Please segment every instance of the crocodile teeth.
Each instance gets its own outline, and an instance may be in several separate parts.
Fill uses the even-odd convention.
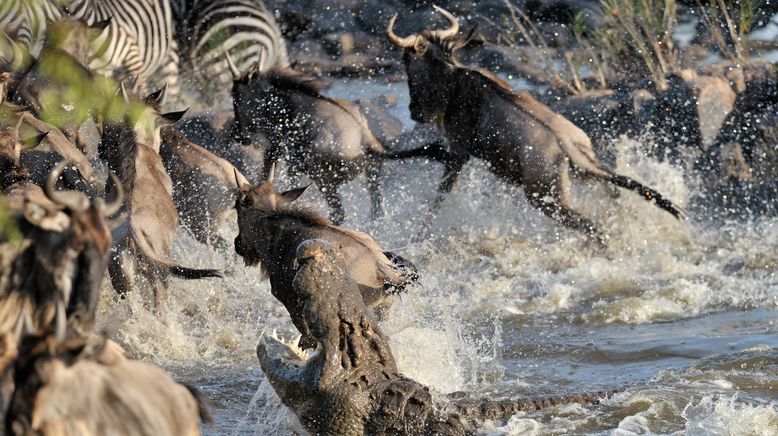
[[[304,351],[300,349],[297,345],[301,336],[299,334],[288,340],[279,335],[277,329],[274,329],[270,332],[263,330],[260,335],[260,342],[263,344],[267,354],[272,359],[286,361],[291,364],[298,365],[307,361],[315,353],[308,350]]]

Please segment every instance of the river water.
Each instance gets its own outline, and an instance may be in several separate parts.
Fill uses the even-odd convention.
[[[422,243],[411,243],[443,172],[439,164],[410,161],[387,164],[383,179],[386,217],[371,223],[363,178],[346,186],[347,225],[369,232],[386,248],[413,260],[422,273],[421,284],[395,304],[383,326],[402,372],[442,392],[465,391],[492,397],[530,397],[622,388],[613,398],[592,406],[568,406],[515,416],[507,423],[484,423],[482,434],[613,434],[778,435],[778,221],[772,217],[747,222],[727,221],[693,209],[682,223],[628,191],[611,200],[608,191],[591,183],[577,182],[574,205],[597,222],[610,238],[607,250],[589,246],[583,237],[556,224],[528,205],[521,189],[511,188],[491,176],[483,163],[471,161],[431,224],[433,235]],[[126,347],[131,355],[163,366],[178,378],[199,388],[209,396],[216,424],[202,428],[206,434],[304,434],[293,415],[283,408],[260,371],[254,349],[261,332],[274,328],[289,338],[294,330],[283,307],[273,299],[257,268],[246,268],[233,252],[220,252],[198,244],[180,229],[174,247],[174,258],[187,266],[220,267],[228,271],[224,280],[192,282],[173,280],[166,313],[158,316],[148,309],[141,294],[122,302],[114,298],[108,282],[98,311],[101,327]],[[644,144],[625,139],[618,141],[617,171],[648,183],[684,207],[700,191],[696,180],[670,165],[645,158],[639,151]],[[399,96],[393,113],[409,125],[406,84],[343,82],[335,83],[327,93],[350,99],[387,94]],[[325,209],[321,195],[312,188],[299,201]],[[229,241],[237,234],[234,221],[222,228]]]

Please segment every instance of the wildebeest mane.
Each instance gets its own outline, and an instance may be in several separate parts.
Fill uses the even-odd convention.
[[[295,206],[293,205],[284,205],[277,208],[276,212],[268,218],[286,218],[301,222],[304,224],[316,227],[325,227],[332,226],[332,222],[317,211],[311,208]]]
[[[138,152],[138,145],[135,139],[135,134],[133,130],[127,122],[121,122],[117,123],[110,123],[106,125],[104,130],[103,139],[98,149],[101,156],[108,164],[111,169],[118,175],[128,193],[132,193],[136,178],[136,163]]]
[[[277,88],[301,93],[312,98],[322,100],[334,105],[341,109],[361,124],[361,120],[354,116],[350,110],[337,100],[322,94],[323,84],[319,81],[309,77],[290,68],[274,68],[263,74],[266,80],[273,86]]]
[[[321,93],[323,86],[321,82],[306,76],[289,68],[274,68],[263,74],[267,81],[275,87],[296,91],[315,98],[326,98]]]

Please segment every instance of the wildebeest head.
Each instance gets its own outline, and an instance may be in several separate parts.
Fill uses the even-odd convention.
[[[289,133],[289,126],[284,122],[294,116],[286,101],[290,93],[297,92],[318,97],[322,86],[317,82],[289,68],[274,68],[267,71],[260,71],[259,66],[255,65],[244,74],[237,69],[229,55],[224,53],[233,76],[232,98],[239,141],[244,145],[250,145],[257,133],[271,134],[275,133],[281,137]]]
[[[459,64],[454,55],[456,50],[466,45],[472,36],[474,29],[464,38],[457,35],[459,31],[459,22],[452,14],[440,7],[434,6],[436,10],[449,20],[450,24],[449,28],[440,30],[430,30],[404,37],[397,36],[393,29],[397,14],[392,17],[388,23],[386,32],[388,40],[393,44],[404,49],[403,60],[406,70],[411,101],[410,105],[411,117],[414,121],[426,123],[438,121],[442,116],[448,103],[449,95],[446,87],[436,85],[448,83],[451,74]]]
[[[244,262],[248,265],[257,265],[260,261],[260,256],[258,252],[257,227],[261,225],[262,221],[282,211],[288,210],[288,206],[298,198],[308,187],[302,187],[283,192],[275,192],[273,184],[274,172],[273,168],[268,179],[256,186],[241,185],[236,176],[236,184],[240,187],[235,207],[237,211],[239,232],[234,242],[237,254],[244,258]]]
[[[174,124],[182,118],[188,110],[163,113],[162,108],[166,101],[168,88],[166,84],[160,89],[139,100],[128,93],[122,82],[121,87],[122,97],[126,105],[127,121],[134,131],[135,137],[135,142],[151,147],[155,151],[159,152],[161,142],[160,129]]]

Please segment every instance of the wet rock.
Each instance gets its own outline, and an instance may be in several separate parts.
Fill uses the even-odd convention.
[[[573,22],[574,17],[579,16],[582,18],[584,27],[591,30],[598,29],[603,25],[603,17],[601,5],[599,0],[530,0],[525,3],[529,17],[538,23],[554,23],[568,25]]]
[[[730,86],[726,78],[713,76],[700,76],[688,69],[684,74],[685,81],[694,94],[697,107],[698,128],[702,147],[706,149],[713,144],[726,118],[733,110],[736,97],[735,91]]]
[[[365,0],[360,8],[356,12],[356,20],[363,31],[376,35],[382,35],[390,18],[396,13],[399,13],[401,9],[405,10],[388,2],[377,0]]]
[[[569,97],[561,100],[553,99],[548,101],[549,106],[581,128],[592,139],[595,150],[605,164],[611,166],[615,165],[616,151],[611,145],[613,139],[623,135],[636,135],[641,131],[642,127],[641,121],[647,117],[647,108],[652,107],[654,96],[648,91],[643,89],[621,91],[605,90],[593,92],[587,95]]]

